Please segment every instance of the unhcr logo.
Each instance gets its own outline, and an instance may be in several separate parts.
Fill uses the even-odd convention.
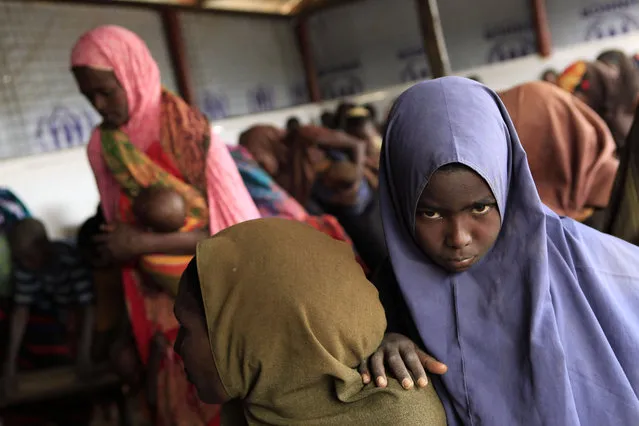
[[[318,75],[322,82],[321,87],[322,97],[325,99],[333,99],[343,97],[352,96],[363,92],[364,86],[359,74],[361,65],[359,61],[344,63],[328,69],[321,70]]]
[[[531,23],[514,22],[492,27],[485,31],[484,35],[484,39],[490,42],[491,46],[488,52],[487,63],[502,62],[530,55],[536,53],[536,46],[534,32]]]
[[[228,108],[229,102],[228,98],[226,95],[209,90],[205,90],[201,100],[203,100],[201,109],[206,116],[211,120],[215,120],[222,119],[228,116],[229,112]]]
[[[407,83],[426,79],[430,77],[430,70],[427,63],[425,53],[423,47],[414,47],[412,48],[403,49],[397,52],[396,57],[403,65],[400,71],[400,81],[403,83]]]
[[[97,122],[89,111],[85,110],[81,113],[77,113],[73,111],[68,107],[63,105],[55,105],[50,114],[39,118],[37,124],[36,133],[36,137],[43,151],[48,151],[69,148],[85,144],[88,140],[90,132]]]
[[[596,40],[625,34],[630,32],[639,30],[639,25],[636,17],[632,11],[628,10],[631,6],[639,4],[639,0],[626,0],[609,3],[595,5],[583,9],[581,14],[584,19],[588,20],[585,38],[586,41]]]

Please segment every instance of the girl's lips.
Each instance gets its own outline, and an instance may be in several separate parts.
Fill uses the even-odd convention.
[[[458,272],[466,270],[470,268],[475,262],[477,256],[471,256],[469,257],[448,259],[445,261],[449,268]]]

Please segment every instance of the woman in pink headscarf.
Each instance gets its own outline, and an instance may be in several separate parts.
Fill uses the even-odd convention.
[[[179,277],[195,252],[196,244],[204,238],[238,222],[258,218],[259,214],[225,145],[211,134],[210,125],[201,113],[161,86],[159,69],[144,42],[132,32],[117,26],[103,26],[88,32],[79,39],[72,51],[71,60],[72,71],[80,90],[103,118],[102,124],[94,130],[88,148],[88,155],[98,186],[103,212],[108,225],[105,233],[96,239],[104,254],[123,266],[123,286],[137,348],[141,359],[148,366],[155,365],[159,372],[149,378],[157,384],[155,395],[156,424],[185,425],[214,424],[218,422],[219,407],[201,404],[188,384],[180,360],[173,351],[172,344],[177,336],[178,324],[173,314],[173,299],[167,289],[159,289],[146,273],[150,268],[155,276]],[[147,187],[166,187],[179,193],[185,201],[187,217],[183,227],[178,232],[158,233],[142,229],[136,221],[131,207],[137,195]],[[150,356],[156,342],[163,342],[160,359]],[[140,274],[142,264],[146,274]]]

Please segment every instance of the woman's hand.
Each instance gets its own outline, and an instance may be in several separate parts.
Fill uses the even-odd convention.
[[[112,259],[117,262],[126,262],[146,253],[146,245],[145,243],[148,233],[127,224],[118,224],[116,225],[106,225],[102,227],[103,233],[94,237],[94,241],[99,247],[98,249],[101,256]]]
[[[371,382],[371,372],[378,387],[386,387],[388,382],[385,369],[385,363],[390,368],[390,372],[402,385],[406,389],[412,389],[416,381],[418,387],[422,388],[427,386],[428,382],[426,371],[439,375],[446,373],[448,367],[419,349],[412,341],[405,336],[395,333],[387,333],[384,338],[378,350],[367,360],[360,365],[359,370],[365,385]]]

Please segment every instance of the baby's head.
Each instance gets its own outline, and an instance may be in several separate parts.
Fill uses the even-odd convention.
[[[495,197],[486,181],[472,169],[459,163],[452,163],[439,168],[432,176],[421,194],[417,206],[415,224],[415,234],[417,242],[421,249],[434,263],[451,272],[462,272],[468,270],[482,258],[491,249],[498,237],[501,226],[501,218]]]
[[[32,218],[28,218],[22,220],[14,225],[9,234],[9,241],[12,255],[14,260],[22,267],[26,269],[35,271],[40,270],[45,267],[51,253],[51,244],[47,234],[45,226],[39,220]]]
[[[154,186],[143,189],[135,199],[133,205],[133,212],[139,224],[156,232],[167,233],[178,231],[184,224],[186,219],[187,209],[186,203],[181,195],[172,189],[159,186]]]

